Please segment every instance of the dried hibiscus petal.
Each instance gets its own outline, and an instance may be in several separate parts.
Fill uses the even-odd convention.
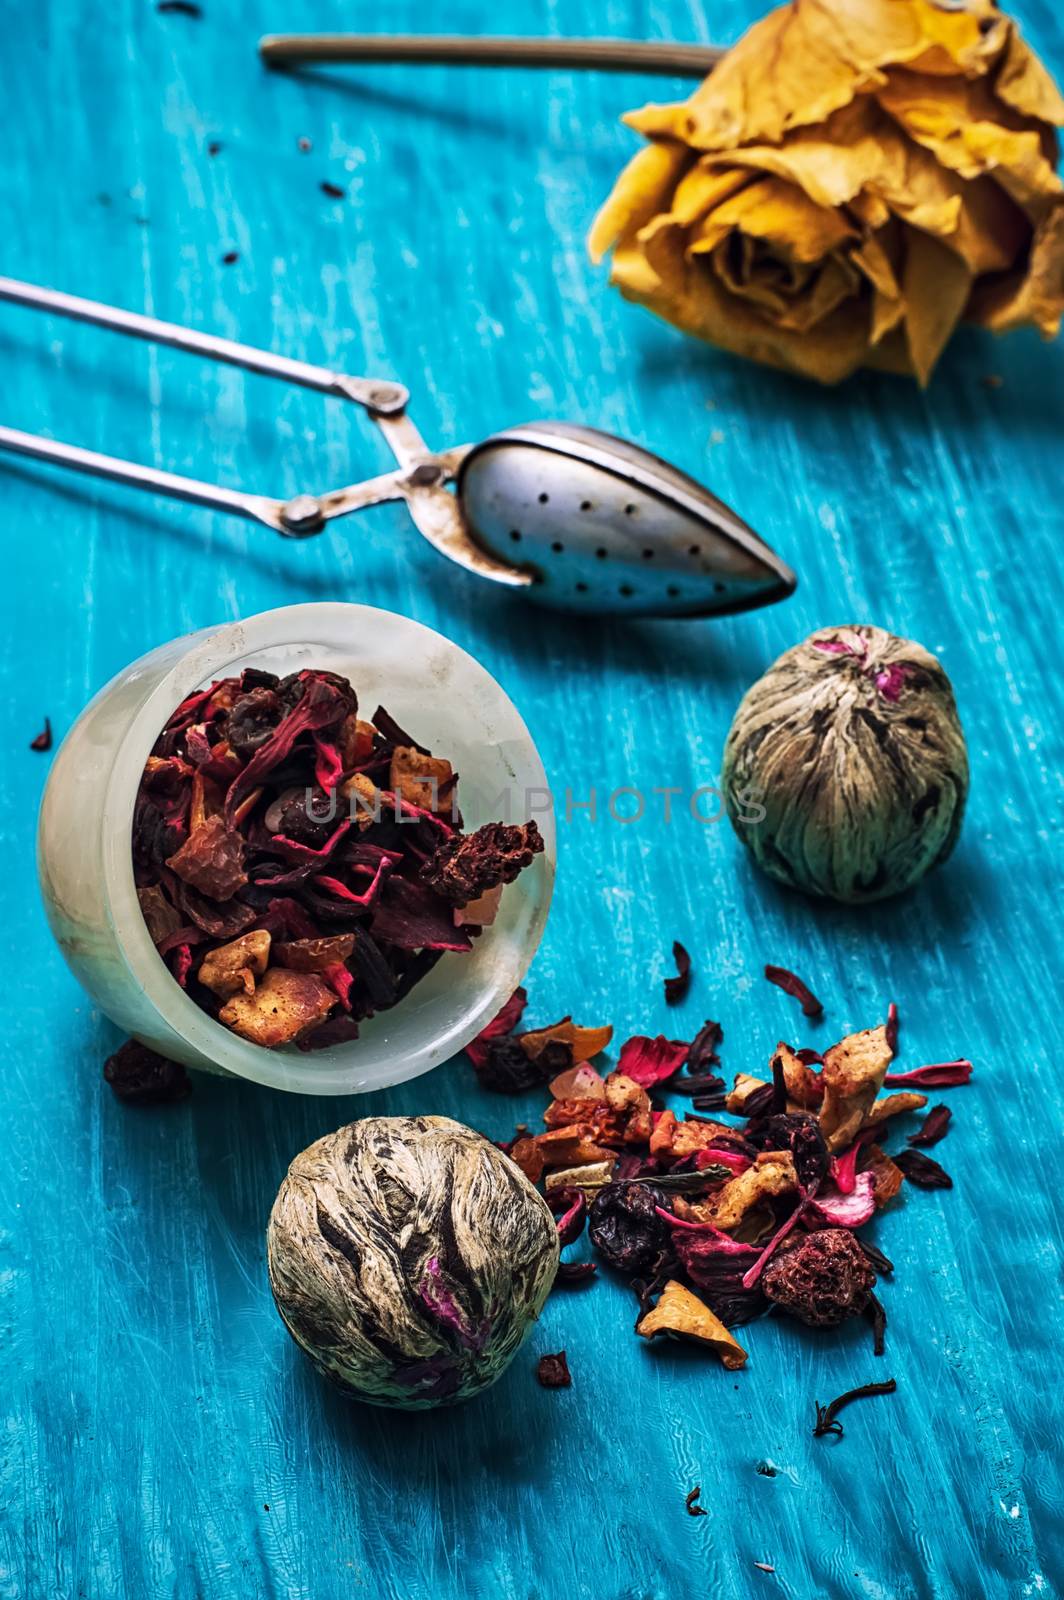
[[[685,997],[689,989],[691,980],[691,956],[681,942],[675,940],[672,947],[674,961],[677,967],[677,972],[675,976],[666,977],[664,981],[664,991],[666,1003],[671,1005],[681,1002]]]
[[[919,1130],[908,1137],[907,1142],[910,1146],[926,1147],[934,1145],[946,1135],[951,1118],[950,1108],[943,1104],[932,1107]]]
[[[887,1073],[883,1084],[888,1087],[912,1086],[917,1087],[946,1087],[964,1084],[970,1081],[973,1070],[972,1062],[963,1058],[951,1062],[931,1063],[904,1073]]]
[[[823,1005],[799,976],[784,967],[768,964],[764,968],[765,978],[791,996],[799,1000],[803,1014],[810,1018],[819,1018],[823,1013]]]
[[[637,1035],[629,1039],[621,1048],[616,1070],[646,1088],[665,1082],[677,1072],[686,1060],[690,1046],[687,1042],[668,1040],[662,1035],[652,1038]]]
[[[906,1179],[917,1187],[924,1189],[951,1189],[953,1185],[952,1179],[938,1162],[915,1149],[906,1149],[893,1157],[894,1163],[903,1173]]]
[[[488,1041],[513,1032],[521,1018],[527,1002],[527,991],[519,986],[496,1015],[465,1048],[467,1054],[475,1066],[485,1059]]]

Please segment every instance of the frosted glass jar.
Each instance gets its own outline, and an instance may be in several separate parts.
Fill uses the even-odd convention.
[[[48,920],[73,973],[106,1015],[142,1042],[189,1066],[235,1074],[273,1087],[306,1093],[337,1094],[373,1090],[422,1074],[462,1048],[501,1007],[525,974],[541,936],[552,894],[556,837],[551,813],[537,810],[546,850],[504,893],[499,916],[466,956],[445,952],[432,970],[397,1006],[366,1021],[357,1040],[319,1051],[267,1050],[237,1037],[199,1008],[175,981],[152,945],[136,896],[131,855],[131,827],[135,797],[145,760],[170,713],[189,693],[251,665],[281,674],[306,667],[326,668],[351,678],[365,716],[382,703],[410,732],[451,761],[460,778],[460,801],[467,829],[506,816],[501,797],[510,796],[510,821],[526,820],[529,802],[542,808],[548,783],[528,730],[504,691],[483,666],[446,638],[403,616],[359,605],[325,602],[283,608],[179,638],[142,657],[99,692],[69,731],[55,757],[42,801],[38,835],[38,869]]]

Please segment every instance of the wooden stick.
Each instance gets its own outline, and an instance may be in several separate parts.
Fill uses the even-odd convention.
[[[266,64],[277,67],[316,63],[387,62],[434,63],[619,71],[702,77],[710,73],[724,52],[707,46],[663,42],[601,39],[497,38],[454,36],[322,34],[318,35],[269,35],[260,40],[259,51]]]

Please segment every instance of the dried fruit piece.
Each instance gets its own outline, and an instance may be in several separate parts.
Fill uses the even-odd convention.
[[[351,958],[355,947],[355,936],[351,932],[332,936],[291,940],[277,943],[273,951],[274,958],[280,965],[295,971],[308,972],[323,972],[338,963],[345,963]]]
[[[589,1233],[592,1244],[615,1268],[629,1275],[648,1271],[663,1249],[670,1245],[670,1229],[660,1212],[661,1195],[648,1185],[628,1182],[610,1184],[594,1197],[589,1212]]]
[[[282,968],[269,968],[252,995],[234,995],[219,1011],[219,1020],[243,1038],[268,1048],[293,1042],[327,1018],[336,1004],[337,995],[317,974],[297,972]]]
[[[915,1092],[903,1092],[890,1095],[876,1101],[867,1113],[863,1125],[865,1129],[879,1127],[890,1118],[924,1108],[927,1103],[927,1095]]]
[[[546,846],[536,823],[532,820],[520,826],[497,823],[486,824],[470,835],[456,835],[444,841],[421,870],[422,879],[446,900],[455,905],[464,905],[496,885],[512,882]]]
[[[116,1097],[126,1104],[142,1106],[179,1102],[191,1093],[192,1085],[184,1066],[161,1055],[136,1040],[130,1039],[105,1061],[103,1075]]]
[[[882,1084],[891,1055],[883,1025],[847,1036],[825,1052],[821,1077],[825,1088],[820,1115],[821,1127],[830,1150],[835,1153],[848,1147],[862,1127]]]
[[[396,746],[392,751],[389,772],[389,788],[411,803],[433,812],[446,810],[450,806],[455,777],[451,763],[445,759],[434,757],[412,747]]]
[[[257,981],[266,971],[271,949],[271,936],[267,930],[256,930],[248,933],[208,953],[201,963],[196,976],[202,984],[223,999],[241,992],[249,995],[254,993]]]
[[[766,1296],[792,1315],[811,1326],[830,1327],[864,1311],[877,1278],[867,1257],[849,1231],[839,1228],[828,1228],[806,1235],[802,1240],[788,1239],[762,1273],[761,1286]]]
[[[548,1195],[561,1188],[572,1187],[581,1189],[590,1202],[601,1190],[610,1185],[617,1162],[617,1157],[612,1154],[607,1159],[570,1168],[547,1172],[545,1180],[545,1188]]]
[[[673,1278],[666,1282],[656,1306],[640,1319],[636,1327],[637,1334],[651,1340],[658,1332],[684,1338],[709,1346],[728,1370],[738,1370],[746,1364],[748,1354],[709,1307],[686,1287]]]
[[[788,1098],[794,1105],[812,1110],[820,1106],[824,1093],[824,1086],[819,1073],[814,1072],[800,1054],[782,1041],[778,1044],[773,1060],[773,1066],[778,1060],[782,1072]]]
[[[591,1059],[607,1047],[612,1038],[613,1031],[611,1026],[589,1028],[576,1026],[568,1015],[558,1022],[547,1027],[522,1033],[519,1037],[523,1049],[530,1059],[536,1060],[546,1047],[554,1042],[566,1045],[571,1052],[573,1064],[578,1064]]]
[[[184,844],[166,862],[167,867],[185,882],[209,898],[220,902],[228,900],[248,882],[244,866],[244,844],[240,835],[228,827],[221,814],[209,817],[191,832]]]
[[[750,1210],[766,1197],[773,1197],[797,1191],[797,1178],[790,1152],[771,1152],[759,1155],[755,1164],[727,1182],[711,1203],[709,1209],[711,1218],[718,1229],[728,1232],[736,1228]]]

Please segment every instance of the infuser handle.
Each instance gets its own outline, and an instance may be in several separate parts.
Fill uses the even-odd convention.
[[[283,502],[224,488],[6,427],[0,426],[0,449],[30,458],[171,497],[243,516],[284,534],[298,535],[299,529],[285,523],[286,506]]]
[[[387,380],[354,377],[130,311],[0,276],[0,299],[169,346],[329,394],[355,401],[374,415],[389,416],[403,412],[409,400],[409,392],[403,385]]]

